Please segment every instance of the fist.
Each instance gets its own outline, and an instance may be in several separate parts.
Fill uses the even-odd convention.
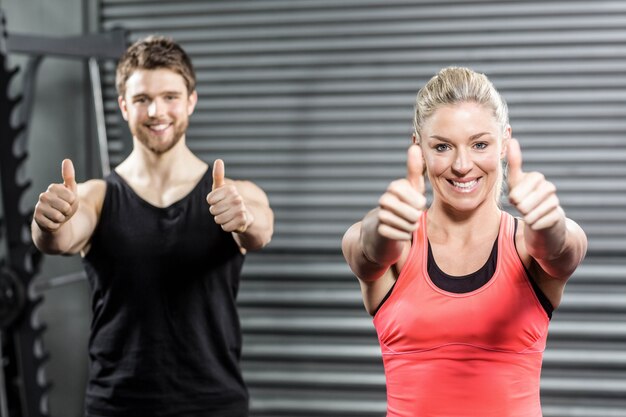
[[[55,232],[75,214],[79,205],[77,193],[77,185],[75,179],[75,171],[71,160],[65,159],[62,163],[62,174],[63,184],[56,183],[49,185],[46,191],[40,194],[34,212],[34,220],[41,230],[48,232]]]
[[[410,241],[413,233],[417,227],[423,211],[426,206],[425,189],[423,173],[423,162],[421,148],[417,145],[411,145],[408,150],[407,157],[407,177],[396,180],[389,184],[385,193],[379,198],[379,210],[377,214],[378,225],[377,230],[379,234],[391,240]]]
[[[253,217],[246,207],[244,200],[235,185],[225,183],[225,170],[223,161],[219,159],[214,162],[213,169],[213,184],[212,191],[206,197],[210,212],[214,217],[215,222],[222,227],[223,230],[227,232],[244,233],[253,221]]]
[[[551,228],[564,218],[564,214],[557,196],[555,185],[545,179],[544,175],[538,172],[523,172],[522,167],[522,158],[520,146],[516,139],[509,139],[507,152],[508,168],[509,201],[521,214],[525,223],[533,230],[539,230]]]

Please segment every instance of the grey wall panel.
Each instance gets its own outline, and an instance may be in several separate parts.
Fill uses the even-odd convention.
[[[521,141],[526,170],[539,170],[557,185],[564,210],[587,230],[590,242],[588,259],[572,278],[560,309],[555,313],[544,366],[542,397],[545,416],[626,416],[626,185],[626,3],[622,1],[424,1],[404,0],[212,1],[102,0],[101,27],[126,26],[132,40],[153,32],[173,36],[191,53],[197,69],[199,102],[188,133],[188,144],[207,162],[223,157],[229,177],[253,179],[267,191],[276,214],[276,234],[265,253],[249,255],[239,301],[245,338],[243,369],[251,390],[253,416],[383,416],[385,411],[384,376],[373,325],[362,307],[358,285],[340,256],[340,240],[345,229],[372,208],[389,181],[405,174],[405,151],[410,141],[413,100],[417,91],[441,66],[465,65],[488,74],[508,102],[514,135]],[[111,64],[103,76],[113,163],[121,161],[128,149],[120,144],[126,132],[117,112]]]

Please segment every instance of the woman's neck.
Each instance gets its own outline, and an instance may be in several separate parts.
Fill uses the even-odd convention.
[[[451,240],[459,240],[467,242],[477,239],[490,239],[498,233],[502,211],[495,202],[484,204],[473,210],[469,211],[458,211],[451,207],[440,204],[435,200],[428,210],[428,218],[427,233],[431,241],[438,242],[447,242]]]

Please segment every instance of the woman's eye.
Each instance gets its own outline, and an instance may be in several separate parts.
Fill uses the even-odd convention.
[[[448,149],[448,145],[444,144],[439,144],[435,146],[435,150],[438,152],[442,152]]]
[[[480,142],[482,143],[476,143],[475,146],[477,149],[482,150],[486,148],[488,144]]]

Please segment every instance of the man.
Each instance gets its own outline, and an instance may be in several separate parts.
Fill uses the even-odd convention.
[[[223,162],[217,159],[211,169],[186,146],[185,132],[197,101],[194,71],[189,57],[179,45],[164,37],[149,37],[132,44],[118,64],[116,79],[119,106],[133,136],[133,151],[108,177],[77,184],[71,160],[62,162],[62,184],[52,184],[39,196],[32,225],[32,239],[41,251],[51,254],[81,254],[92,290],[93,315],[89,345],[90,367],[86,398],[86,415],[90,417],[199,416],[248,416],[248,394],[240,372],[241,335],[235,301],[244,254],[248,250],[260,249],[270,241],[273,231],[273,214],[265,193],[251,182],[225,179]]]

